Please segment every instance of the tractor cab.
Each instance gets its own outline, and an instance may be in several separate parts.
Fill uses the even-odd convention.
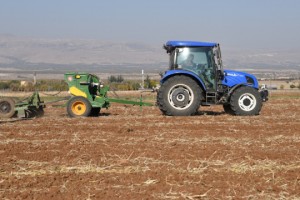
[[[194,77],[198,77],[198,79],[206,90],[212,91],[216,91],[218,83],[221,83],[223,76],[223,71],[221,55],[219,44],[215,43],[197,42],[182,42],[176,45],[174,41],[170,41],[163,46],[170,55],[169,70],[178,70],[178,74],[182,70],[192,73]]]

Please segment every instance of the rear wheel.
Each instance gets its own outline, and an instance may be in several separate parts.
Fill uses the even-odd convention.
[[[160,88],[158,92],[157,99],[157,103],[160,109],[164,114],[172,116],[187,116],[196,114],[200,106],[201,101],[201,97],[202,91],[199,85],[192,79],[186,76],[174,76],[165,81]]]
[[[90,103],[86,98],[78,96],[75,96],[68,101],[67,106],[67,112],[70,117],[85,117],[90,115],[92,107]]]
[[[3,118],[9,118],[13,117],[16,112],[15,109],[15,101],[13,99],[9,98],[5,98],[0,100],[0,117]]]
[[[256,89],[249,87],[244,86],[246,87],[241,87],[235,90],[231,96],[230,101],[230,106],[232,110],[235,115],[258,115],[261,109],[262,105],[262,101],[261,97],[259,93]]]

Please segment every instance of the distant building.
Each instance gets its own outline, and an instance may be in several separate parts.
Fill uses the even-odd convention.
[[[20,81],[20,85],[25,87],[29,85],[29,81]]]

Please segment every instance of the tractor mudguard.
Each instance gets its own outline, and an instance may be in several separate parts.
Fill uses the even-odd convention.
[[[206,91],[206,88],[204,83],[198,75],[191,71],[184,70],[180,70],[176,69],[178,70],[170,70],[165,73],[160,82],[161,82],[161,84],[165,82],[165,81],[171,77],[178,75],[184,75],[190,77],[196,81],[200,86],[203,90],[204,91]]]

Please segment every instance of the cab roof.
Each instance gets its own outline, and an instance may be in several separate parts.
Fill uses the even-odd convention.
[[[179,47],[213,47],[218,45],[218,43],[207,42],[193,41],[168,41],[166,44],[166,46]]]

